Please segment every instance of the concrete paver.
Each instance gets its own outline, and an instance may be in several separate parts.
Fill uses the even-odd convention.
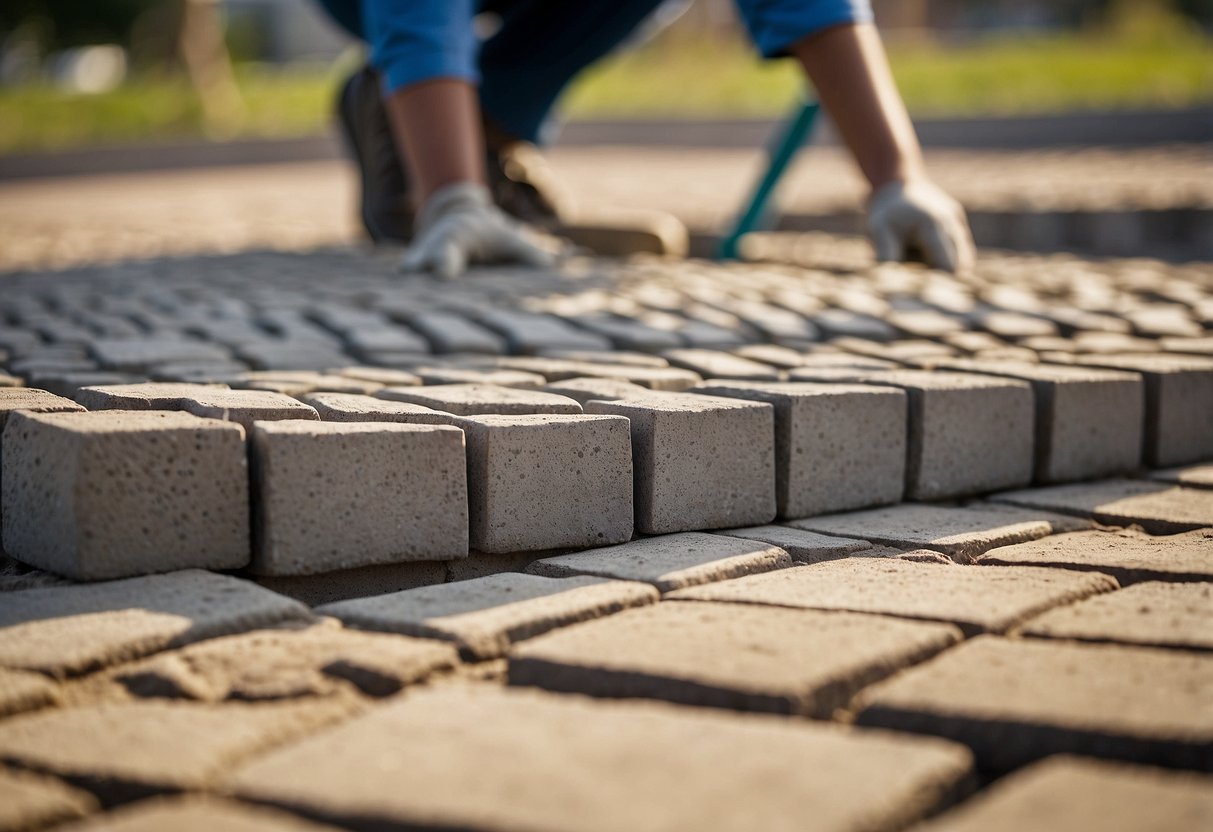
[[[433,640],[344,629],[331,619],[310,626],[260,630],[207,640],[114,669],[112,678],[137,697],[178,698],[217,703],[227,700],[264,701],[330,695],[347,689],[347,685],[369,696],[386,696],[458,662],[454,646]]]
[[[254,504],[255,543],[251,570],[263,575],[304,575],[376,564],[416,560],[448,560],[468,555],[467,470],[462,431],[451,426],[291,421],[254,423],[250,439]]]
[[[968,635],[984,632],[1002,632],[1043,610],[1117,588],[1113,580],[1103,575],[1024,567],[993,570],[984,567],[918,563],[894,558],[859,558],[834,560],[680,590],[668,595],[673,600],[729,602],[880,614],[953,623]]]
[[[632,450],[627,420],[616,416],[551,414],[512,416],[485,416],[462,418],[456,424],[465,431],[467,460],[471,547],[475,550],[493,553],[609,545],[629,541],[633,532]]]
[[[1199,828],[1213,818],[1213,778],[1140,766],[1133,766],[1060,755],[1032,765],[997,782],[988,791],[920,827],[923,832],[1018,832],[1029,829],[1063,829],[1072,832],[1101,832],[1112,829],[1134,832]]]
[[[769,404],[710,396],[662,394],[614,402],[592,401],[585,406],[588,413],[622,416],[630,420],[632,450],[635,470],[636,528],[640,533],[657,534],[767,523],[776,515],[774,412]]]
[[[537,390],[545,385],[546,379],[540,374],[500,368],[472,368],[429,366],[416,366],[413,371],[425,385],[478,384],[521,389]]]
[[[906,394],[900,390],[859,385],[772,384],[707,381],[694,389],[705,394],[765,402],[773,405],[775,421],[777,507],[780,518],[795,518],[897,502],[904,493],[907,417]]]
[[[180,399],[180,409],[203,417],[235,422],[250,430],[254,421],[285,420],[292,419],[317,420],[318,416],[312,408],[288,396],[274,392],[251,390],[227,390],[220,388],[205,388]]]
[[[89,410],[183,410],[181,399],[195,393],[205,393],[212,389],[229,389],[226,384],[162,383],[139,383],[120,385],[102,385],[83,388],[76,393],[75,400]]]
[[[3,529],[5,550],[25,563],[81,581],[116,578],[195,567],[229,569],[245,566],[250,558],[247,468],[243,428],[181,413],[105,411],[82,413],[14,413],[4,430]]]
[[[352,699],[328,698],[320,700],[266,704],[226,703],[222,705],[167,702],[114,703],[48,710],[17,716],[0,722],[0,757],[20,767],[52,773],[93,793],[106,806],[153,794],[205,788],[224,776],[244,757],[311,732],[350,714],[354,707]]]
[[[79,674],[207,638],[311,618],[305,606],[240,579],[197,570],[186,571],[94,584],[33,589],[5,593],[0,609],[0,666],[32,670],[57,677]]]
[[[1213,583],[1170,583],[1147,581],[1104,595],[1092,597],[1068,606],[1053,609],[1027,622],[1019,630],[1022,634],[1037,637],[1203,650],[1213,650]]]
[[[990,498],[996,502],[1089,517],[1100,523],[1118,526],[1138,525],[1151,534],[1173,534],[1213,526],[1213,497],[1207,491],[1134,480],[1105,480],[1091,483],[1081,483],[1002,493]]]
[[[649,390],[632,382],[619,379],[584,377],[574,377],[548,384],[543,387],[543,391],[569,397],[579,402],[584,407],[591,400],[611,401],[648,395]]]
[[[631,607],[654,603],[659,596],[655,589],[642,583],[606,580],[590,577],[550,578],[518,573],[503,574],[324,605],[317,612],[336,617],[351,627],[452,641],[478,660],[503,656],[513,642],[533,637],[554,628],[606,615]]]
[[[859,694],[857,724],[943,736],[969,745],[982,768],[1004,772],[1051,754],[1072,753],[1171,767],[1208,771],[1213,763],[1213,711],[1208,708],[1207,692],[1213,684],[1213,657],[1202,654],[1134,647],[983,637],[961,645]]]
[[[324,392],[301,394],[300,400],[316,410],[321,420],[331,422],[397,422],[409,424],[421,424],[442,425],[451,423],[451,415],[419,405],[382,399],[366,395]]]
[[[932,810],[961,787],[970,767],[966,753],[952,745],[890,735],[856,732],[825,725],[793,724],[767,717],[729,715],[652,703],[603,703],[562,696],[481,687],[417,693],[334,730],[244,766],[227,783],[236,794],[342,823],[370,820],[384,827],[426,826],[480,830],[531,829],[541,830],[794,829],[810,816],[817,830],[894,830]],[[369,758],[379,762],[371,771],[361,762]]]
[[[432,409],[464,416],[483,415],[554,414],[581,414],[582,407],[574,400],[537,390],[488,384],[458,384],[438,384],[421,387],[387,388],[377,392],[376,396],[392,401],[400,401],[424,406]]]
[[[792,527],[824,534],[860,538],[876,543],[903,548],[929,549],[944,553],[961,562],[969,562],[992,548],[1045,537],[1055,532],[1074,527],[1073,521],[1069,518],[1028,510],[1007,511],[1005,507],[986,504],[974,504],[963,508],[923,504],[902,504],[883,508],[790,521]]]
[[[284,576],[251,576],[256,583],[272,591],[289,597],[313,607],[332,602],[390,593],[413,588],[443,583],[446,579],[451,564],[467,563],[468,558],[455,561],[414,561],[373,565],[341,570],[334,570],[312,575]]]
[[[1213,463],[1152,471],[1147,475],[1149,479],[1164,482],[1169,482],[1179,485],[1196,488],[1213,489]]]
[[[766,542],[785,550],[792,559],[799,562],[811,563],[858,555],[863,556],[874,547],[867,541],[830,536],[787,526],[766,525],[720,530],[716,534]]]
[[[71,787],[52,778],[12,769],[0,768],[0,828],[6,832],[25,832],[84,817],[99,808],[95,799],[89,793]]]
[[[705,533],[680,533],[635,540],[625,544],[563,555],[537,560],[526,568],[528,573],[553,577],[587,575],[650,583],[662,592],[792,566],[792,560],[784,550],[764,542]]]
[[[166,829],[175,832],[316,832],[336,832],[335,827],[315,823],[281,811],[208,796],[193,795],[184,797],[165,797],[142,800],[130,806],[120,808],[71,827],[69,832],[161,832]]]
[[[927,658],[961,640],[961,634],[955,627],[872,616],[736,604],[687,604],[665,603],[556,631],[521,645],[510,652],[509,683],[612,698],[643,697],[693,705],[812,716],[826,720],[862,687]]]
[[[1141,463],[1145,404],[1144,382],[1138,374],[1092,368],[981,360],[954,361],[935,364],[940,368],[981,373],[1022,380],[1032,385],[1036,404],[1035,479],[1039,482],[1062,482],[1111,475],[1135,469]]]
[[[0,717],[19,712],[38,708],[56,701],[56,685],[52,680],[40,673],[0,667]]]
[[[1090,531],[1059,535],[1028,543],[992,549],[979,560],[982,565],[997,565],[1044,566],[1075,570],[1091,570],[1114,576],[1121,585],[1145,581],[1213,581],[1213,534],[1205,529],[1188,533],[1155,537],[1129,532]]]

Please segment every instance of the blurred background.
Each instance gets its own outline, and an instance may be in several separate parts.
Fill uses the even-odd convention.
[[[1004,247],[1162,256],[1172,259],[1213,258],[1213,163],[1213,0],[874,0],[901,90],[921,131],[936,177],[970,208],[979,243]],[[359,47],[341,36],[312,4],[295,0],[6,0],[0,7],[0,190],[0,220],[10,224],[0,243],[22,246],[12,223],[29,222],[15,206],[17,184],[40,178],[216,168],[193,185],[230,198],[230,188],[276,187],[283,201],[302,196],[301,170],[268,170],[268,163],[330,165],[306,170],[317,205],[291,222],[330,228],[335,241],[357,237],[348,219],[350,181],[332,127],[332,102],[341,80],[362,61]],[[650,32],[579,79],[562,104],[567,124],[551,158],[582,208],[650,208],[676,212],[698,234],[712,234],[734,214],[761,163],[762,143],[803,93],[798,71],[789,61],[759,62],[743,36],[730,0],[669,3]],[[857,232],[862,186],[825,131],[799,162],[782,191],[780,229]],[[218,168],[262,165],[227,181]],[[1126,232],[1124,213],[1150,213]],[[327,204],[338,191],[341,219]]]

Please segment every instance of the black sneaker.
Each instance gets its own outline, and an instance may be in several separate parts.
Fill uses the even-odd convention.
[[[361,181],[361,220],[371,239],[376,242],[393,241],[407,242],[412,236],[414,216],[409,195],[409,186],[404,166],[398,154],[382,100],[379,74],[368,66],[355,73],[342,88],[337,104],[337,111],[347,143],[358,165]]]

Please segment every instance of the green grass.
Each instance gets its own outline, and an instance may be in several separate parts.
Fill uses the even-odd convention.
[[[1042,113],[1116,107],[1163,108],[1213,102],[1213,40],[1195,33],[1169,33],[1167,37],[1065,37],[996,40],[956,47],[902,44],[890,46],[893,69],[912,113],[953,115]],[[791,61],[760,62],[741,41],[703,42],[668,37],[603,63],[578,80],[565,100],[565,111],[570,118],[671,117],[752,117],[782,114],[803,85]],[[61,149],[74,146],[197,138],[208,134],[200,105],[190,87],[180,78],[139,78],[112,92],[98,95],[67,95],[47,87],[0,88],[0,152]],[[249,66],[237,72],[247,115],[236,133],[241,136],[298,136],[318,133],[329,121],[337,74],[320,70],[280,72]]]

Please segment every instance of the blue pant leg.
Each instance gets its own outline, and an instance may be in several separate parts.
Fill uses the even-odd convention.
[[[872,21],[872,13],[869,0],[735,0],[738,11],[756,47],[764,57],[779,57],[787,54],[788,47],[805,36],[839,24]]]
[[[483,5],[502,15],[502,27],[481,47],[479,63],[481,79],[480,94],[482,108],[490,119],[516,137],[530,141],[538,141],[542,127],[560,93],[579,72],[611,51],[657,8],[663,0],[513,0],[489,0]]]

